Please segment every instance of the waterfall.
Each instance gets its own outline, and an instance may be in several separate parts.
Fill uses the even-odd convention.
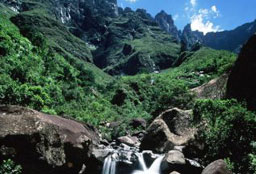
[[[115,154],[111,154],[113,155],[109,155],[104,161],[103,170],[102,169],[102,174],[115,174],[116,172],[116,159]]]
[[[133,174],[160,174],[160,169],[161,163],[164,157],[165,156],[160,156],[156,159],[155,160],[152,165],[148,168],[146,167],[145,162],[143,156],[143,154],[139,154],[138,157],[140,165],[142,168],[142,170],[138,170],[133,172]]]
[[[105,149],[108,151],[108,156],[105,158],[101,174],[161,174],[160,169],[161,163],[164,157],[163,155],[154,154],[152,151],[147,151],[139,152],[139,148],[128,147],[130,146],[127,146],[121,145],[116,147],[116,149],[112,148],[112,145]],[[148,165],[151,164],[150,168]]]
[[[143,156],[143,153],[139,153],[137,154],[139,163],[143,171],[146,171],[147,169]]]

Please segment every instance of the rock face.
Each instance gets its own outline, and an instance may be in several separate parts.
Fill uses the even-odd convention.
[[[182,35],[182,40],[185,44],[187,48],[188,49],[189,49],[195,44],[199,42],[200,43],[205,46],[215,49],[222,50],[227,50],[239,53],[240,50],[242,46],[256,31],[256,21],[252,21],[254,22],[244,24],[244,25],[238,27],[233,30],[220,32],[216,32],[216,33],[212,32],[208,33],[204,36],[202,32],[195,31],[191,31],[191,29],[190,25],[187,25],[184,29]]]
[[[187,50],[191,50],[194,46],[195,45],[199,43],[201,44],[202,42],[203,34],[202,32],[194,31],[191,30],[191,25],[189,24],[185,26],[181,36],[181,40],[184,48],[182,49]]]
[[[152,150],[159,153],[167,152],[170,150],[174,149],[174,146],[185,146],[191,141],[193,141],[196,130],[192,128],[191,127],[190,123],[192,114],[192,110],[184,111],[177,108],[175,108],[167,111],[163,113],[153,121],[151,125],[148,127],[147,132],[143,140],[142,141],[141,148],[144,149]]]
[[[90,126],[60,117],[43,114],[39,112],[21,107],[15,106],[0,106],[0,161],[7,158],[13,158],[17,163],[22,165],[23,172],[27,174],[35,174],[33,173],[44,174],[50,172],[56,174],[76,174],[89,164],[89,159],[93,145],[98,143],[99,139],[95,130]]]
[[[202,174],[232,174],[232,172],[230,172],[227,168],[227,166],[225,162],[223,161],[225,160],[218,160],[216,161],[215,161],[210,164],[203,170]]]
[[[162,27],[162,29],[175,37],[177,41],[180,41],[180,34],[177,28],[174,24],[174,22],[172,16],[167,14],[165,11],[162,11],[155,16],[155,20],[159,25],[161,29]]]
[[[249,109],[254,110],[256,109],[256,93],[255,95],[256,84],[254,80],[255,79],[256,67],[256,35],[254,34],[247,43],[242,49],[240,54],[235,64],[235,65],[230,74],[227,86],[227,94],[228,98],[235,98],[240,101],[246,100],[245,101],[247,102],[248,106]]]
[[[228,74],[225,74],[221,76],[215,79],[214,79],[207,83],[203,85],[198,87],[191,90],[191,92],[195,94],[197,98],[204,99],[222,99],[226,97],[226,87],[228,79]]]

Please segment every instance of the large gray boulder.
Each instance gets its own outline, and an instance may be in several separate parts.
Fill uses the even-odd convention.
[[[215,79],[214,79],[207,83],[193,89],[191,91],[197,98],[204,99],[222,99],[226,97],[226,89],[228,78],[228,74],[223,74],[223,75]]]
[[[23,173],[30,174],[43,174],[47,173],[60,174],[77,174],[90,165],[90,159],[92,147],[99,142],[99,137],[94,128],[88,125],[74,121],[74,120],[67,119],[56,116],[48,115],[26,108],[15,106],[0,106],[0,161],[4,159],[11,158],[17,163],[21,165],[23,169]]]
[[[175,146],[185,146],[189,144],[189,142],[194,140],[195,139],[196,129],[191,126],[192,116],[192,111],[190,110],[186,110],[186,111],[178,109],[179,108],[175,108],[173,109],[167,110],[154,120],[150,126],[148,127],[147,132],[141,143],[141,148],[147,150],[152,150],[155,152],[162,153],[167,152],[174,149]]]
[[[228,170],[227,166],[224,160],[219,160],[215,161],[210,164],[203,170],[202,174],[232,174],[232,172]]]
[[[177,150],[172,150],[167,153],[166,153],[164,158],[161,164],[161,172],[164,174],[168,174],[171,172],[178,172],[182,174],[192,174],[190,173],[197,174],[201,174],[202,170],[203,169],[201,165],[195,161],[187,159],[185,157],[183,153]]]

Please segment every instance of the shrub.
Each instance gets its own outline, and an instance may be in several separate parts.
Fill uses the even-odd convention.
[[[10,159],[6,160],[4,160],[0,166],[0,173],[3,174],[20,174],[22,173],[22,169],[20,165],[15,164],[14,161],[13,161]]]
[[[251,154],[251,166],[253,169],[255,160],[253,153],[253,149],[250,143],[256,140],[256,118],[255,114],[249,111],[235,100],[200,100],[196,102],[194,109],[194,119],[196,123],[200,122],[205,124],[200,124],[203,128],[200,129],[199,134],[199,139],[204,142],[206,146],[204,156],[205,161],[209,163],[211,161],[222,158],[228,158],[230,163],[234,163],[234,172],[246,174],[246,173],[250,173],[253,171],[249,171],[250,159],[247,154]]]

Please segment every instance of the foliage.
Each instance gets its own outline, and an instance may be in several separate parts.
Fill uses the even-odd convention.
[[[256,142],[254,141],[252,142],[251,143],[252,151],[249,155],[250,165],[250,170],[254,173],[252,174],[256,174]]]
[[[190,88],[196,87],[201,85],[204,83],[208,82],[210,80],[230,71],[237,57],[236,55],[227,51],[213,50],[213,49],[202,47],[204,48],[202,48],[195,52],[185,52],[180,55],[185,54],[186,54],[186,58],[182,63],[181,65],[176,68],[172,68],[165,71],[166,75],[168,76],[172,76],[172,78],[183,79],[187,84]],[[182,57],[185,55],[181,56]]]
[[[28,10],[19,14],[3,15],[0,19],[0,103],[26,106],[47,113],[73,117],[84,122],[90,123],[99,128],[110,138],[118,136],[135,131],[129,125],[132,118],[143,118],[149,122],[161,112],[172,107],[179,107],[183,109],[192,108],[193,98],[189,91],[190,88],[201,84],[222,73],[219,69],[222,69],[233,62],[233,54],[215,51],[204,48],[190,55],[184,63],[180,66],[159,74],[141,74],[134,76],[126,76],[113,78],[86,61],[91,61],[90,52],[83,42],[71,34],[63,25],[52,18],[50,12],[41,7],[51,2],[44,1],[26,3]],[[106,54],[117,55],[112,62],[113,66],[125,63],[117,59],[122,51],[124,44],[131,45],[134,52],[130,56],[138,55],[142,62],[149,63],[153,66],[153,62],[144,57],[149,54],[159,66],[163,64],[162,59],[170,59],[170,65],[179,55],[179,45],[174,42],[171,36],[164,33],[156,26],[150,25],[149,30],[132,12],[129,16],[123,16],[114,20],[109,27],[112,32],[123,37],[123,25],[132,28],[136,25],[137,32],[134,40],[125,39],[121,42],[113,36],[112,41],[117,44],[115,49],[107,50]],[[118,129],[106,128],[105,124],[111,122],[120,122]],[[140,72],[151,72],[142,68]],[[3,9],[0,13],[6,13],[7,9]],[[204,71],[203,76],[199,72]],[[130,17],[133,21],[129,22]],[[211,65],[212,61],[216,63]]]
[[[200,121],[203,125],[201,123],[201,130],[200,128],[199,138],[204,142],[206,146],[204,159],[208,162],[221,158],[224,159],[224,158],[229,159],[229,164],[233,163],[234,171],[236,173],[252,173],[248,170],[250,163],[253,171],[255,161],[254,150],[251,145],[256,139],[256,118],[255,114],[249,111],[235,100],[200,100],[195,103],[194,109],[194,118],[195,122]],[[251,161],[248,155],[250,153]]]
[[[21,174],[22,172],[22,167],[19,165],[17,165],[10,159],[6,160],[4,160],[0,166],[0,173],[3,174]]]

